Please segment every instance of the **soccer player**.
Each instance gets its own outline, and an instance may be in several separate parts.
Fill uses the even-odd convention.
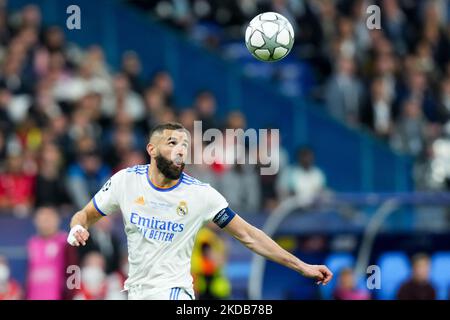
[[[191,256],[196,235],[199,229],[207,222],[211,220],[251,250],[260,255],[294,270],[307,277],[312,278],[319,284],[326,284],[332,279],[332,274],[326,266],[307,264],[283,249],[262,231],[249,224],[231,209],[223,196],[208,184],[203,183],[183,172],[185,162],[189,148],[188,133],[182,125],[175,123],[165,123],[157,126],[151,131],[149,142],[146,149],[151,159],[150,164],[136,166],[121,170],[112,176],[85,207],[74,215],[71,221],[71,230],[67,240],[73,246],[85,245],[89,237],[88,229],[102,217],[112,214],[120,209],[122,213],[128,245],[129,275],[124,287],[128,292],[128,299],[179,299],[187,300],[194,299],[193,282],[190,272]]]

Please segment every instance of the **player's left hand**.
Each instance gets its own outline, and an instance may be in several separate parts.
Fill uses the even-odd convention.
[[[302,270],[302,274],[306,277],[311,278],[317,280],[316,284],[320,284],[325,285],[330,282],[333,276],[333,273],[324,265],[308,265]]]

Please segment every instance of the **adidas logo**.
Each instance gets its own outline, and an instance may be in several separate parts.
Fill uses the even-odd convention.
[[[144,197],[142,196],[139,197],[133,202],[140,205],[144,205],[145,203]]]

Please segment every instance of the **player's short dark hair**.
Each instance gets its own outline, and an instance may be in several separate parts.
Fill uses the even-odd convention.
[[[149,135],[149,141],[155,133],[161,133],[165,130],[186,130],[184,126],[181,124],[177,122],[168,122],[160,124],[159,124],[152,128]]]

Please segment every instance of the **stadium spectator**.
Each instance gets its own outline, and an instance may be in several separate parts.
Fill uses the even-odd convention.
[[[110,170],[108,166],[102,163],[99,152],[95,150],[87,150],[84,152],[79,154],[78,158],[79,160],[68,168],[68,174],[66,186],[73,203],[80,208],[84,206],[84,204],[88,202],[102,186],[110,176]]]
[[[161,71],[157,73],[156,74],[153,79],[153,87],[155,87],[158,91],[162,93],[163,97],[163,100],[166,106],[171,106],[174,102],[174,96],[173,98],[174,90],[173,81],[169,73],[165,71]]]
[[[0,167],[2,167],[5,159],[6,159],[7,149],[7,140],[4,133],[1,130],[0,133]]]
[[[232,207],[239,212],[246,213],[254,213],[260,211],[261,197],[258,174],[260,174],[256,171],[257,167],[253,165],[244,165],[236,164],[230,169],[226,171],[220,176],[219,181],[220,188],[219,189]]]
[[[156,116],[169,107],[166,104],[163,92],[155,87],[149,87],[145,90],[144,95],[145,111],[147,115],[146,119],[144,121],[144,128],[148,131],[156,125],[158,120]]]
[[[67,297],[68,292],[66,286],[66,276],[65,271],[68,265],[76,264],[77,260],[76,253],[72,248],[66,245],[67,234],[59,229],[60,221],[59,214],[53,207],[41,207],[36,210],[34,221],[37,233],[29,241],[27,245],[28,263],[26,290],[26,296],[28,300],[60,300]]]
[[[194,288],[196,292],[196,298],[202,300],[208,300],[225,299],[231,295],[231,289],[229,281],[223,274],[223,268],[227,255],[227,246],[223,239],[216,233],[217,229],[215,225],[209,224],[198,232],[192,256],[192,272],[194,280]]]
[[[0,209],[8,211],[21,216],[28,215],[30,212],[34,202],[34,195],[35,177],[26,172],[24,166],[24,154],[9,154],[6,160],[6,168],[4,172],[0,173]]]
[[[327,83],[325,95],[326,97],[326,104],[328,108],[328,112],[336,118],[351,125],[356,125],[359,123],[360,111],[364,97],[364,90],[361,82],[356,75],[355,64],[351,58],[342,55],[338,60],[336,72],[334,74]]]
[[[202,91],[197,95],[195,100],[194,107],[200,121],[202,121],[202,125],[203,131],[205,131],[211,128],[219,128],[216,115],[216,108],[217,110],[216,100],[214,96],[211,92],[207,91]]]
[[[6,257],[0,255],[0,300],[21,300],[23,294],[22,289],[19,283],[11,277],[11,273]]]
[[[277,182],[277,188],[281,199],[291,195],[295,195],[302,206],[311,206],[314,202],[326,188],[326,179],[324,174],[321,169],[314,165],[314,153],[309,147],[301,147],[297,153],[297,164],[289,167],[281,174]]]
[[[142,165],[146,163],[147,161],[146,157],[141,150],[132,150],[123,156],[122,160],[118,165],[113,171],[114,173],[122,169],[128,168],[137,165]]]
[[[397,63],[397,59],[391,49],[389,49],[385,52],[377,52],[374,60],[373,75],[374,78],[373,81],[380,80],[383,84],[382,88],[383,96],[387,103],[394,104],[396,99],[397,94],[399,90],[400,82],[401,82],[398,75],[398,71],[399,67]],[[372,35],[376,34],[381,38],[374,40],[384,44],[387,40],[381,35],[374,32]],[[384,45],[378,45],[373,47],[379,50]],[[368,76],[371,76],[370,71]],[[374,90],[379,88],[373,88]],[[371,93],[374,95],[374,92]]]
[[[67,53],[65,53],[66,48],[65,37],[64,33],[59,26],[51,26],[49,27],[48,27],[44,34],[43,44],[45,49],[49,52],[47,53],[58,52],[56,51],[63,53],[66,57]]]
[[[197,115],[194,109],[190,108],[189,108],[182,110],[179,115],[179,122],[188,130],[191,135],[191,139],[195,138],[194,137],[193,135],[194,133],[194,121],[197,121]]]
[[[99,132],[100,130],[99,125],[91,121],[91,116],[90,112],[83,109],[76,109],[71,115],[70,124],[67,129],[69,137],[72,143],[77,143],[81,140],[87,138],[94,139],[98,139]],[[79,149],[75,151],[80,151]]]
[[[442,82],[440,86],[439,99],[438,111],[439,113],[439,118],[443,124],[449,124],[450,118],[450,76],[447,76]]]
[[[403,283],[397,293],[397,299],[402,300],[432,300],[436,299],[436,292],[434,288],[429,279],[430,267],[430,262],[429,257],[425,254],[420,253],[413,256],[412,261],[412,275],[410,279]]]
[[[403,110],[402,115],[395,129],[391,139],[391,143],[394,148],[402,152],[417,156],[421,153],[424,148],[427,131],[427,123],[423,116],[419,103],[414,100],[406,100],[402,106]]]
[[[36,29],[40,29],[42,21],[42,16],[39,7],[35,5],[31,4],[30,5],[26,5],[22,10],[21,15],[21,27],[24,28],[28,27]]]
[[[0,69],[0,84],[8,89],[12,94],[16,95],[31,92],[31,81],[29,73],[24,75],[22,73],[28,48],[25,39],[21,38],[19,33],[11,42],[8,52]]]
[[[211,142],[210,146],[214,151],[204,152],[204,161],[207,163],[212,163],[211,168],[213,172],[217,174],[219,179],[226,172],[234,168],[234,164],[252,163],[244,161],[249,155],[253,156],[253,164],[257,164],[257,158],[254,157],[254,152],[255,146],[248,146],[252,149],[250,150],[245,144],[243,133],[246,126],[246,120],[244,115],[238,111],[234,111],[229,113],[222,132],[224,138],[217,141],[212,141],[215,137],[209,137],[207,142]],[[228,129],[235,130],[241,130],[234,133],[232,131],[227,132]],[[205,131],[204,123],[202,119],[202,127],[204,133]]]
[[[134,51],[128,51],[123,54],[122,59],[122,70],[123,74],[127,77],[130,84],[130,88],[137,93],[142,93],[144,85],[144,81],[141,77],[141,63],[138,56]]]
[[[108,118],[112,118],[116,112],[123,112],[127,115],[131,117],[134,121],[138,121],[143,119],[145,114],[144,104],[142,99],[140,95],[133,91],[130,87],[130,83],[126,75],[119,73],[114,76],[113,83],[113,93],[105,97],[102,102],[102,111],[104,115]]]
[[[70,203],[64,182],[61,178],[62,174],[62,156],[57,146],[53,144],[47,144],[42,146],[42,149],[40,154],[39,169],[36,181],[36,190],[35,194],[36,198],[35,205],[36,207],[47,206],[59,206]]]
[[[64,114],[56,116],[49,121],[46,128],[44,136],[44,142],[55,144],[58,148],[62,155],[62,159],[68,162],[72,162],[74,151],[74,145],[72,145],[72,141],[67,131],[67,128],[69,120]]]
[[[435,122],[437,121],[437,110],[436,102],[432,93],[430,89],[426,73],[419,70],[412,70],[407,76],[406,83],[406,87],[399,94],[399,99],[401,103],[407,100],[415,100],[418,104],[424,115],[428,121]],[[416,63],[420,63],[420,62],[416,60]],[[400,110],[400,114],[401,114],[403,110]]]
[[[2,134],[6,135],[10,134],[13,130],[15,125],[9,113],[9,105],[11,101],[12,97],[11,93],[7,88],[3,87],[0,86],[0,127]]]
[[[127,296],[118,289],[115,283],[111,283],[111,279],[107,275],[105,271],[106,266],[106,262],[103,256],[99,252],[92,251],[84,257],[82,264],[81,275],[81,284],[80,288],[74,296],[73,300],[124,300]]]
[[[390,40],[394,43],[396,50],[400,53],[405,53],[407,49],[407,44],[404,39],[406,39],[405,34],[407,30],[407,25],[406,16],[400,8],[397,0],[392,1],[382,1],[382,7],[381,11],[383,14],[383,29],[386,30],[386,33]]]
[[[276,135],[274,129],[268,129],[268,135],[263,137],[259,142],[258,150],[253,150],[258,152],[257,159],[258,157],[258,166],[259,173],[258,173],[260,189],[261,208],[269,212],[273,210],[278,203],[278,199],[276,187],[277,179],[282,175],[282,171],[288,166],[288,154],[280,142],[280,134]],[[261,170],[268,167],[279,170],[274,174],[262,174]],[[270,158],[270,164],[267,163]]]
[[[393,108],[388,95],[386,85],[381,77],[376,79],[372,82],[371,89],[371,94],[369,100],[361,114],[362,118],[362,122],[372,129],[375,134],[384,139],[388,139],[391,133],[393,126]]]
[[[358,289],[356,285],[355,275],[351,268],[343,268],[340,273],[338,280],[338,284],[334,290],[333,295],[334,300],[370,300],[370,295],[366,290]]]
[[[7,44],[8,43],[11,36],[11,31],[8,27],[7,16],[8,18],[7,11],[4,5],[3,5],[1,6],[0,7],[0,47],[3,51],[5,44]]]
[[[136,136],[133,131],[132,125],[124,125],[116,126],[115,130],[112,133],[112,140],[109,147],[107,148],[103,159],[105,159],[110,167],[113,168],[117,167],[122,160],[125,155],[126,155],[138,146],[136,139]]]

